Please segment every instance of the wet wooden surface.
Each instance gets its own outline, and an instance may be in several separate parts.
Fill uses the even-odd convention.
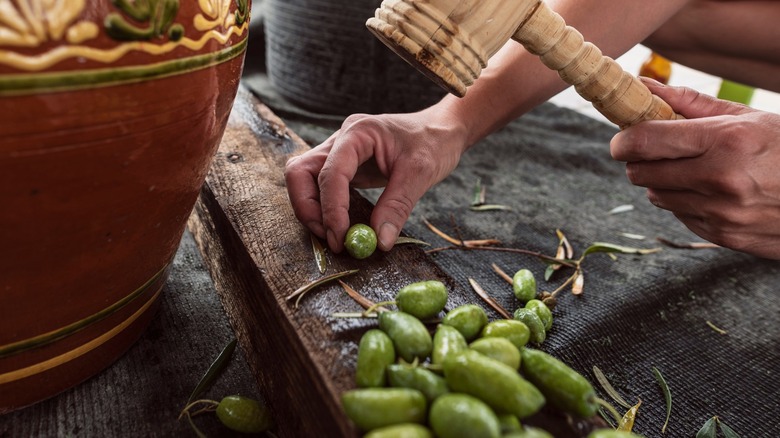
[[[337,319],[330,316],[335,312],[348,312],[362,310],[336,282],[319,287],[303,297],[298,308],[285,298],[302,285],[332,273],[355,269],[360,272],[343,279],[348,284],[373,301],[389,300],[405,284],[423,279],[438,279],[453,287],[452,281],[417,246],[401,245],[389,253],[377,253],[359,262],[346,255],[328,254],[328,269],[321,274],[314,259],[310,235],[295,218],[287,196],[283,174],[284,165],[288,158],[308,149],[307,145],[251,94],[242,89],[239,93],[224,137],[189,224],[231,322],[262,392],[279,424],[275,431],[280,436],[355,436],[357,432],[342,412],[338,398],[344,390],[354,387],[353,376],[358,341],[366,328],[377,325],[374,320]],[[372,204],[353,193],[350,214],[353,222],[367,222]],[[461,305],[462,300],[453,299],[449,306]]]

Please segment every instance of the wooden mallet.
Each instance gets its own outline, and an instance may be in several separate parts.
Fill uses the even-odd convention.
[[[530,52],[537,55],[546,66],[556,71],[565,82],[575,87],[576,91],[608,119],[622,128],[650,119],[675,120],[683,117],[675,113],[668,104],[653,94],[634,76],[626,72],[612,59],[603,55],[595,45],[585,41],[580,32],[565,23],[562,17],[540,0],[503,1],[499,0],[385,0],[366,24],[369,30],[397,54],[432,80],[457,96],[462,97],[487,64],[488,59],[511,38],[519,42]]]

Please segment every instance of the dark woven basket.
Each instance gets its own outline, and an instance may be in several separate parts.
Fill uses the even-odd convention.
[[[266,46],[266,65],[270,82],[281,96],[306,109],[322,113],[346,115],[357,112],[369,113],[404,112],[421,109],[439,100],[446,92],[430,81],[386,47],[367,30],[365,23],[379,5],[381,0],[265,0],[263,4]]]

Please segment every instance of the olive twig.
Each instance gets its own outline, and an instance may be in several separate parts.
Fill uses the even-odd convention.
[[[207,399],[200,399],[191,402],[184,407],[181,412],[178,418],[179,420],[185,416],[190,417],[199,415],[207,412],[211,412],[215,411],[219,403],[219,402],[213,400]],[[193,412],[190,412],[191,409],[200,404],[205,404],[207,405]]]
[[[304,294],[318,286],[326,283],[333,280],[356,273],[360,270],[354,269],[352,270],[344,271],[332,274],[322,278],[313,281],[299,288],[285,298],[287,301],[297,297],[294,306],[297,310],[300,301]]]
[[[623,418],[617,410],[608,402],[598,397],[595,396],[590,400],[594,403],[602,407],[612,415],[617,423],[619,424]]]
[[[511,314],[498,303],[472,278],[467,278],[474,291],[489,305],[500,314],[503,318],[508,319],[513,319]]]
[[[394,301],[386,301],[382,302],[376,303],[375,304],[366,309],[362,314],[366,315],[374,313],[378,313],[377,314],[381,312],[380,308],[384,308],[381,306],[388,305],[394,305],[397,303]],[[387,309],[383,310],[387,312]]]
[[[576,261],[568,260],[560,260],[537,251],[534,251],[517,248],[500,247],[492,246],[463,246],[453,245],[453,246],[434,248],[424,252],[427,254],[450,250],[478,250],[515,253],[528,255],[536,257],[548,263],[560,264],[567,267],[576,268]]]
[[[338,280],[339,283],[350,297],[354,300],[365,309],[368,309],[375,305],[375,303],[369,299],[359,293],[347,284],[341,280]],[[381,311],[385,311],[389,309],[381,306],[374,310]]]

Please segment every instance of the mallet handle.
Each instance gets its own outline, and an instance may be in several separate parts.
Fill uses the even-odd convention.
[[[562,17],[541,1],[517,29],[512,38],[522,44],[530,52],[540,56],[541,61],[551,69],[556,70],[564,81],[575,87],[576,91],[608,119],[622,128],[630,126],[645,120],[658,119],[668,120],[683,119],[668,104],[653,94],[634,76],[626,72],[611,58],[603,55],[597,47],[589,42],[585,42],[583,36],[575,29],[566,25]]]

